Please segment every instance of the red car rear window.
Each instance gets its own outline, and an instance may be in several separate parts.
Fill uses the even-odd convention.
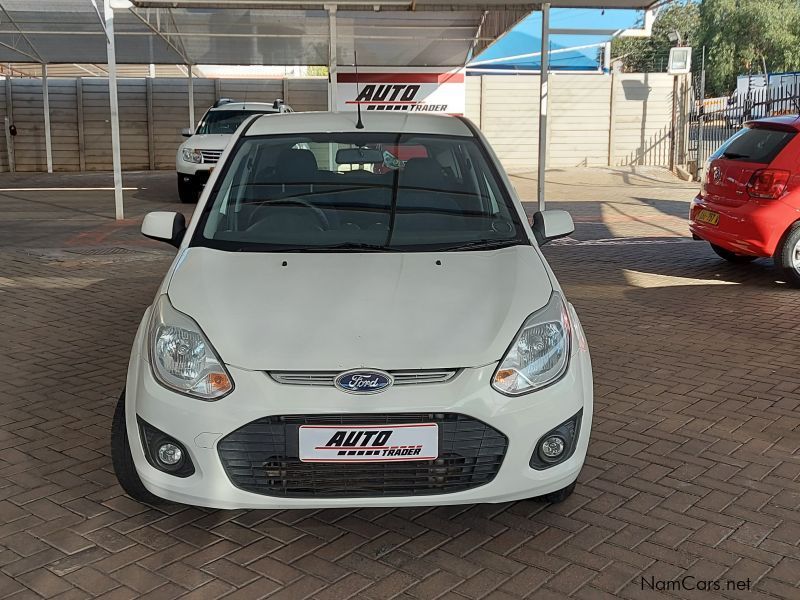
[[[719,148],[712,158],[724,158],[737,161],[768,164],[772,162],[797,133],[797,132],[778,129],[759,127],[741,129]]]

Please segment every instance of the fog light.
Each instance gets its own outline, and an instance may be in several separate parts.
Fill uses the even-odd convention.
[[[558,436],[548,436],[541,442],[540,450],[543,459],[549,461],[556,460],[563,454],[565,447],[565,443],[564,439]]]
[[[149,465],[163,472],[178,477],[188,477],[196,472],[190,455],[185,446],[179,441],[149,424],[141,418],[137,416],[144,453]]]
[[[159,446],[157,453],[159,461],[166,465],[173,466],[177,464],[182,460],[183,456],[182,450],[174,444],[170,443],[166,443]]]
[[[534,447],[529,464],[532,468],[540,471],[551,468],[568,460],[574,453],[577,447],[583,410],[582,409],[570,418],[541,436]]]

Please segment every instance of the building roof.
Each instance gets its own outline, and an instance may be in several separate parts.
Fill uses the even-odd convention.
[[[541,2],[519,2],[496,0],[472,0],[445,3],[440,0],[383,0],[354,4],[355,0],[320,2],[283,3],[272,0],[131,0],[111,0],[114,5],[131,7],[115,10],[116,54],[118,64],[193,64],[329,65],[329,17],[323,5],[337,5],[337,63],[352,65],[356,48],[360,66],[462,66],[539,6]],[[107,61],[102,0],[0,0],[0,62],[78,63],[101,64]],[[656,0],[551,0],[552,7],[645,8]]]

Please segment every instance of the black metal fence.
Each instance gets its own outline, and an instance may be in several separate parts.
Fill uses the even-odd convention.
[[[689,117],[690,121],[688,145],[688,159],[696,163],[698,171],[710,155],[748,120],[780,115],[797,115],[800,111],[800,83],[778,87],[763,87],[740,94],[735,93],[720,103],[702,105],[699,99],[701,94],[695,93],[697,100],[692,103]]]

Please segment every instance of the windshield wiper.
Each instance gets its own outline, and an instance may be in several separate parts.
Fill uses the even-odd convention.
[[[398,249],[376,244],[372,244],[356,242],[347,242],[330,246],[320,246],[313,250],[322,251],[349,250],[355,251],[376,252],[397,252]]]
[[[733,152],[723,152],[722,156],[726,158],[731,159],[749,158],[749,155]]]
[[[501,240],[483,239],[481,240],[476,240],[453,246],[443,248],[441,251],[481,250],[495,249],[509,247],[522,244],[519,240]]]

